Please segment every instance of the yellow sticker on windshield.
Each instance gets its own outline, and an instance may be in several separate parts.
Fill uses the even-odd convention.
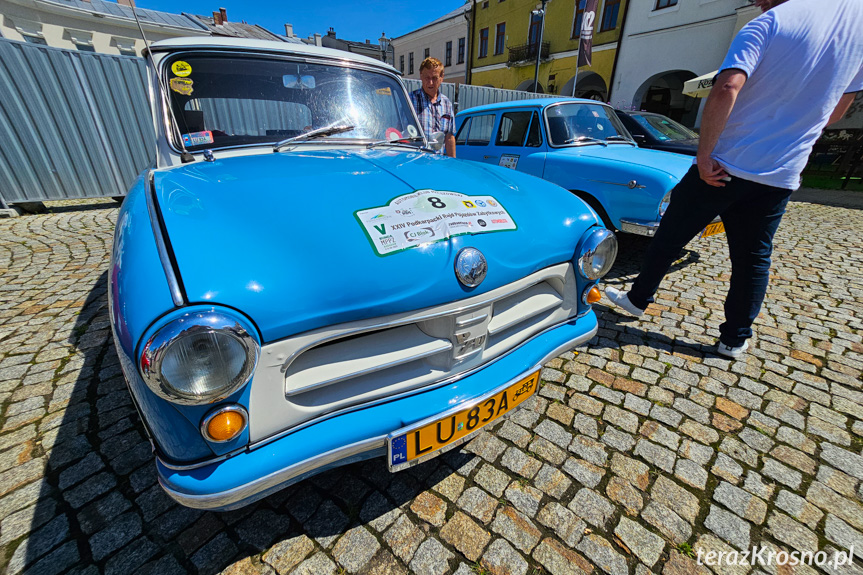
[[[172,64],[171,69],[173,73],[177,76],[181,77],[185,77],[189,76],[192,72],[192,68],[187,62],[183,61],[177,61]]]
[[[193,91],[193,80],[186,78],[171,78],[169,84],[171,90],[185,96],[190,96]]]
[[[380,88],[375,91],[379,95],[383,95],[390,96],[392,92],[391,93],[391,88],[387,87],[383,88]]]

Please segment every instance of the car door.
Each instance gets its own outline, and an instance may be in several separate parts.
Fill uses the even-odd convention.
[[[497,159],[497,165],[524,172],[542,178],[547,152],[542,135],[539,112],[534,109],[523,109],[521,110],[508,110],[501,113],[495,139],[489,155]]]
[[[489,113],[480,113],[467,117],[458,130],[456,140],[458,158],[489,163],[497,164],[497,160],[491,156],[492,152],[490,147],[496,115],[493,111]]]

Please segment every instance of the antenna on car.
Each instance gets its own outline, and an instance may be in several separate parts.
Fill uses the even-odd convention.
[[[179,130],[179,126],[166,90],[155,64],[149,42],[146,37],[138,15],[135,0],[130,0],[132,10],[136,22],[145,45],[147,56],[156,76],[160,98],[170,114],[173,126],[180,145],[182,150],[181,155],[181,162],[186,163],[195,162],[194,156],[187,151]]]

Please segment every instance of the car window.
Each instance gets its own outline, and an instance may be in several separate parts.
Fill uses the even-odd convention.
[[[576,102],[550,106],[545,110],[550,142],[554,146],[569,145],[596,144],[598,140],[626,143],[630,141],[630,136],[610,107],[604,105]]]
[[[697,138],[699,136],[684,126],[664,116],[658,115],[634,115],[633,119],[657,139],[661,141],[665,141],[674,140],[679,141]]]
[[[540,147],[542,144],[542,140],[540,128],[539,116],[537,112],[533,112],[532,118],[528,135],[526,146],[531,147]]]
[[[456,145],[462,145],[466,144],[469,127],[471,122],[471,118],[469,116],[462,124],[457,134],[456,139]]]
[[[502,116],[496,140],[496,145],[501,146],[523,146],[531,117],[531,111],[506,112]]]
[[[472,117],[471,125],[468,134],[467,145],[471,145],[484,146],[490,144],[495,116],[494,114],[486,115]]]

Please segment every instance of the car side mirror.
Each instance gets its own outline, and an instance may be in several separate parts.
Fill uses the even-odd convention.
[[[436,152],[442,150],[444,146],[445,142],[445,133],[441,131],[431,133],[429,140],[429,147]]]

